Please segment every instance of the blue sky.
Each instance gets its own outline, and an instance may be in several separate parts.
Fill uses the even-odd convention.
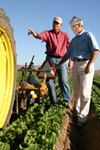
[[[52,22],[54,17],[58,16],[62,18],[63,22],[61,29],[69,34],[70,40],[75,36],[70,28],[69,22],[73,16],[77,16],[83,19],[84,21],[84,26],[83,26],[86,31],[88,31],[92,32],[95,36],[100,48],[100,0],[90,1],[92,0],[86,0],[82,1],[78,0],[69,0],[71,1],[63,0],[14,0],[0,0],[0,7],[6,10],[6,15],[10,18],[10,22],[12,27],[14,31],[14,38],[16,42],[17,63],[23,65],[26,61],[29,65],[29,63],[33,55],[35,55],[34,60],[34,65],[41,65],[45,59],[45,53],[44,53],[46,49],[45,47],[45,43],[41,43],[41,40],[35,39],[32,35],[28,37],[28,29],[31,28],[38,32],[39,33],[45,30],[49,30],[52,29]],[[100,52],[95,62],[95,70],[100,69]]]

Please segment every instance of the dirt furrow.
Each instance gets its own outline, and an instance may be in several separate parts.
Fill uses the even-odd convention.
[[[99,121],[97,116],[96,115],[93,111],[92,107],[91,106],[90,111],[88,119],[86,125],[81,129],[76,126],[76,118],[73,112],[74,101],[72,97],[72,101],[68,109],[67,110],[68,113],[65,116],[65,120],[62,126],[61,127],[60,137],[56,145],[55,150],[100,150],[100,121]]]

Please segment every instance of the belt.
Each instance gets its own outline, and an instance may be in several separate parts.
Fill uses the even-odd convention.
[[[77,62],[82,61],[86,61],[89,60],[84,58],[82,59],[76,58],[72,61]]]
[[[56,58],[63,58],[60,56],[49,55],[48,56]]]

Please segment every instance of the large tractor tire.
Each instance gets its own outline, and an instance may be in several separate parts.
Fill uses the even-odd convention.
[[[12,116],[14,102],[15,98],[16,82],[16,68],[17,70],[16,63],[16,55],[15,42],[13,34],[13,30],[11,26],[10,25],[10,21],[8,17],[6,16],[5,11],[4,9],[0,8],[0,129],[4,129],[6,127],[10,120],[11,114]]]

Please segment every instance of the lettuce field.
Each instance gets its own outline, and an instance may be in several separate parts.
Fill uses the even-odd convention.
[[[54,105],[50,105],[50,101],[48,96],[37,102],[32,106],[28,108],[25,115],[20,115],[18,119],[14,121],[5,128],[4,130],[0,131],[0,150],[54,150],[59,138],[60,138],[60,133],[61,127],[64,122],[64,116],[68,113],[67,108],[66,110],[68,104],[64,101],[59,87],[57,89],[56,87],[57,100]],[[100,77],[99,75],[95,75],[94,78],[92,92],[91,100],[91,104],[98,118],[100,124]],[[70,88],[71,94],[71,96],[73,92],[72,79],[73,78],[70,78],[69,81]],[[18,73],[18,81],[20,81],[21,80],[19,71]],[[56,77],[56,82],[57,84],[58,80]],[[71,74],[68,76],[71,77]],[[62,149],[57,149],[60,150],[64,150]]]

